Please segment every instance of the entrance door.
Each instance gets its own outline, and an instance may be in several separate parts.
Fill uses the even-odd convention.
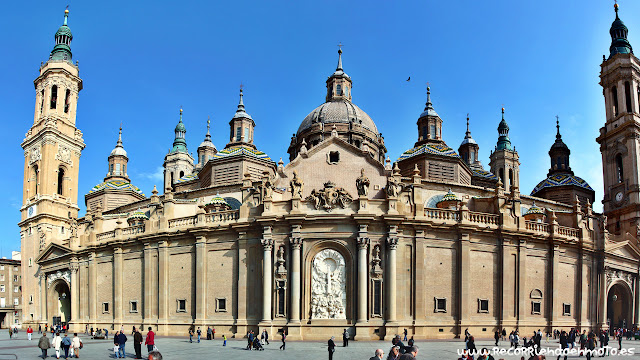
[[[627,328],[633,324],[633,320],[631,316],[631,306],[632,304],[630,292],[623,282],[615,284],[610,288],[607,299],[607,318],[609,322],[609,326],[614,329],[619,328]]]

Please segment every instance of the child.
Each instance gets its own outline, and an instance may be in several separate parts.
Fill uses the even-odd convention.
[[[227,340],[226,335],[223,334],[223,338],[224,342],[223,341],[223,346],[227,346],[226,345]]]

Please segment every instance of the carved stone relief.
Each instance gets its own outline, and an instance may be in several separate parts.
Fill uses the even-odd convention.
[[[68,164],[72,165],[71,157],[71,153],[70,149],[66,146],[59,144],[58,147],[58,151],[55,157],[55,159]]]
[[[329,181],[324,184],[324,188],[319,190],[312,190],[311,195],[306,198],[307,201],[311,201],[316,210],[322,209],[321,208],[329,212],[338,206],[344,208],[352,202],[352,198],[344,188],[338,188],[333,182]]]
[[[30,165],[37,161],[41,160],[42,156],[39,147],[35,147],[31,150],[29,163]]]
[[[345,261],[342,255],[337,251],[330,249],[321,250],[314,258],[312,264],[311,315],[313,319],[346,319],[346,274]]]
[[[625,282],[629,285],[629,288],[633,289],[634,278],[633,274],[622,271],[607,269],[606,268],[605,272],[607,283],[608,288],[614,281],[621,280]]]
[[[69,269],[64,271],[59,271],[47,275],[47,287],[49,288],[53,282],[59,279],[63,279],[64,280],[69,284],[70,284],[70,273]]]

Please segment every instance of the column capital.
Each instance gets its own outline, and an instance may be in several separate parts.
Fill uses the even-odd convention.
[[[389,247],[390,250],[396,250],[397,248],[398,243],[399,239],[397,236],[391,236],[387,237],[387,243]]]
[[[114,254],[122,254],[123,252],[123,251],[122,247],[118,246],[114,247]]]
[[[289,242],[291,246],[294,250],[299,250],[301,247],[303,241],[302,237],[298,236],[293,236],[289,238]]]
[[[270,237],[266,237],[261,239],[261,243],[263,246],[265,251],[271,251],[273,247],[274,242],[272,238]]]
[[[361,249],[367,249],[369,244],[370,244],[370,240],[368,237],[360,236],[356,238],[358,239],[357,240],[358,248]]]

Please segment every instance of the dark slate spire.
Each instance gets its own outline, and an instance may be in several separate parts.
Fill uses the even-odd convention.
[[[551,166],[549,171],[548,176],[558,173],[568,173],[573,175],[569,162],[570,150],[566,144],[563,141],[560,133],[559,118],[560,117],[556,116],[556,126],[557,130],[556,139],[554,143],[551,147],[549,151]]]
[[[186,133],[186,128],[182,120],[182,115],[183,111],[181,107],[180,112],[179,122],[175,129],[175,138],[173,143],[173,147],[170,153],[183,152],[188,153],[187,149],[187,145],[185,137]]]
[[[616,18],[612,24],[610,29],[610,33],[612,40],[610,48],[610,58],[616,54],[633,54],[632,47],[627,38],[628,33],[628,29],[620,19],[618,16],[618,6],[617,2],[614,6]]]
[[[511,143],[509,137],[509,127],[507,123],[504,118],[504,113],[505,109],[502,107],[502,119],[499,125],[498,130],[499,136],[498,141],[496,146],[496,150],[512,150]]]

